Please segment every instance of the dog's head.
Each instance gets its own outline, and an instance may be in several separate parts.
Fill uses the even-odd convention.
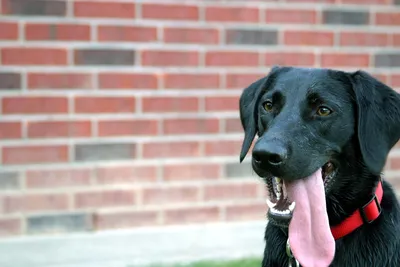
[[[379,175],[385,164],[388,153],[400,137],[400,102],[398,94],[390,88],[364,72],[347,73],[339,71],[320,69],[307,69],[283,67],[274,67],[268,76],[255,82],[245,89],[240,99],[240,116],[245,135],[240,156],[240,162],[244,159],[256,135],[259,137],[252,152],[254,169],[261,177],[269,174],[289,180],[307,176],[328,162],[333,156],[341,153],[344,147],[356,133],[363,161],[372,173]]]
[[[245,89],[240,99],[240,117],[245,134],[240,157],[241,162],[248,152],[255,137],[258,136],[252,151],[252,165],[255,172],[266,181],[270,195],[269,221],[282,227],[295,224],[292,219],[294,206],[292,202],[296,199],[296,207],[300,201],[296,197],[308,197],[310,202],[308,208],[300,207],[298,212],[312,212],[312,205],[326,206],[329,217],[328,227],[337,223],[356,209],[361,202],[368,198],[384,166],[389,152],[400,137],[400,97],[395,91],[366,73],[359,71],[353,73],[324,69],[309,69],[285,67],[274,67],[267,76],[255,82]],[[319,183],[323,193],[314,193],[309,191],[318,191]],[[310,176],[317,177],[311,182]],[[323,196],[323,200],[315,196]]]

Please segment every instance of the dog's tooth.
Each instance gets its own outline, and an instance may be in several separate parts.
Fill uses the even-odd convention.
[[[281,179],[279,178],[275,178],[276,180],[276,184],[277,194],[281,195],[282,191],[282,186]]]
[[[274,208],[272,209],[274,213],[279,214],[281,214],[281,211]]]
[[[296,203],[294,202],[292,202],[288,208],[290,211],[291,212],[293,212],[295,208]]]
[[[282,191],[282,184],[277,184],[277,190],[280,194]]]
[[[281,178],[275,177],[275,181],[279,189],[280,187],[280,190],[282,186],[282,182]]]
[[[283,215],[287,215],[291,213],[290,212],[289,210],[281,210],[283,211],[279,210],[275,209],[276,208],[271,208],[271,212],[277,214]]]
[[[271,209],[275,207],[276,205],[276,203],[272,203],[269,199],[266,199],[266,202],[269,208]]]

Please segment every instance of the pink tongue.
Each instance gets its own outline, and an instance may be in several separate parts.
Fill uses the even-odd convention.
[[[292,252],[295,257],[303,267],[327,267],[332,262],[335,252],[335,242],[330,230],[326,208],[325,194],[321,171],[320,169],[307,178],[284,184],[290,201],[296,201],[295,209],[289,227],[289,240]]]

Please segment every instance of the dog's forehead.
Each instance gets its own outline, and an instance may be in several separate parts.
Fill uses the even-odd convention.
[[[336,95],[341,92],[340,88],[343,88],[343,83],[340,81],[332,77],[327,70],[321,69],[294,69],[287,72],[277,75],[274,85],[272,87],[272,91],[278,91],[285,96],[289,98],[303,98],[313,94],[329,96],[327,95]]]

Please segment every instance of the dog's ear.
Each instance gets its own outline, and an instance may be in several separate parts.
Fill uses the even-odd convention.
[[[366,165],[374,174],[379,175],[384,167],[386,162],[388,153],[400,138],[400,95],[389,87],[363,71],[357,71],[351,75],[357,105],[358,127],[358,138],[363,159]]]
[[[240,157],[240,162],[242,162],[248,152],[257,132],[258,115],[257,108],[257,104],[261,95],[262,89],[266,87],[269,79],[273,73],[277,71],[280,68],[276,66],[273,67],[268,75],[256,81],[246,88],[244,90],[240,98],[239,104],[240,108],[240,117],[243,129],[245,134],[244,139],[241,150]]]

